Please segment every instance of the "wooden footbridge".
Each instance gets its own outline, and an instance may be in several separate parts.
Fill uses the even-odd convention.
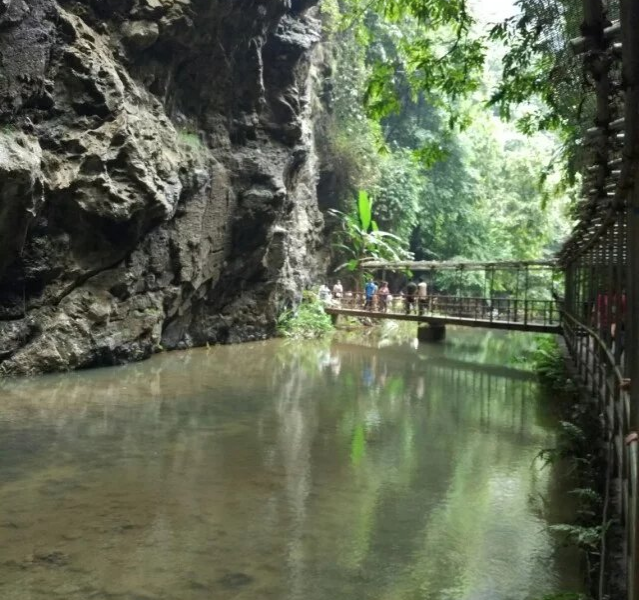
[[[367,270],[377,272],[410,271],[412,277],[429,282],[426,297],[407,296],[406,286],[407,280],[387,298],[376,294],[368,301],[363,293],[348,293],[342,298],[336,299],[326,307],[326,312],[336,320],[341,315],[359,318],[400,320],[430,325],[430,329],[419,329],[423,339],[441,339],[446,325],[452,325],[543,333],[561,333],[560,308],[555,296],[555,286],[560,276],[557,261],[479,262],[391,262],[369,261],[362,264]],[[458,282],[455,295],[433,293],[438,273],[444,271],[452,272],[453,280]],[[470,294],[466,292],[468,286],[463,285],[470,275],[474,283]],[[502,291],[506,280],[512,287],[513,292]],[[482,288],[482,293],[478,295],[478,287]]]

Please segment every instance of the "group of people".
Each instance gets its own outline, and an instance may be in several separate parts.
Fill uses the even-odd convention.
[[[421,278],[418,282],[412,280],[408,282],[404,291],[400,292],[399,297],[403,298],[404,310],[406,314],[417,311],[421,316],[426,311],[428,302],[427,285]],[[364,310],[373,310],[374,306],[374,300],[377,296],[378,302],[378,309],[383,312],[387,312],[393,298],[388,285],[388,282],[382,281],[379,286],[373,279],[369,279],[365,288],[365,299]]]
[[[377,282],[371,278],[366,281],[364,292],[364,310],[378,310],[386,313],[392,306],[393,301],[398,298],[402,301],[405,314],[416,312],[421,315],[426,312],[428,304],[428,290],[426,282],[421,279],[418,281],[412,280],[407,283],[404,290],[393,296],[387,281]],[[326,304],[334,302],[339,303],[341,299],[352,294],[345,294],[342,282],[338,279],[331,289],[325,282],[320,287],[318,293],[319,300]]]
[[[318,296],[321,302],[327,303],[333,300],[339,301],[344,295],[344,290],[340,280],[337,280],[333,286],[332,290],[325,284],[321,285],[318,292]]]

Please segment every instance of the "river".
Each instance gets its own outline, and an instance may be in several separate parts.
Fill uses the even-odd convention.
[[[580,586],[578,557],[548,530],[548,524],[568,517],[571,510],[557,473],[534,462],[537,452],[553,444],[558,424],[532,373],[511,360],[532,343],[528,335],[449,329],[447,342],[419,346],[390,325],[384,335],[346,334],[332,341],[297,343],[283,340],[162,354],[140,364],[0,383],[0,599],[15,600],[529,600]]]

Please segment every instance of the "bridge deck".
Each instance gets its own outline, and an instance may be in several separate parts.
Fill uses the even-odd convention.
[[[332,307],[326,307],[325,312],[330,315],[344,315],[354,317],[365,317],[373,319],[383,319],[432,324],[447,324],[472,327],[554,334],[562,333],[559,323],[553,324],[532,322],[508,321],[493,319],[482,319],[440,315],[422,315],[393,312],[384,312]]]

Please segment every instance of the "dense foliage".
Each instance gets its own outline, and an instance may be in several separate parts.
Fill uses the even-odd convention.
[[[361,271],[361,262],[367,259],[395,261],[412,258],[412,254],[405,249],[405,241],[397,235],[381,230],[373,217],[373,201],[365,190],[359,190],[355,214],[347,213],[332,209],[330,213],[340,221],[341,227],[336,236],[338,240],[336,246],[341,249],[347,259],[338,269],[344,268],[352,272]]]
[[[575,177],[580,168],[584,149],[579,140],[594,118],[594,98],[586,92],[593,89],[594,82],[584,78],[581,58],[574,53],[567,50],[568,40],[580,36],[583,17],[582,3],[571,0],[517,0],[518,14],[494,26],[489,33],[489,40],[503,44],[505,49],[501,79],[493,92],[490,100],[505,118],[517,117],[519,126],[524,132],[545,131],[555,131],[561,141],[560,154],[567,183],[574,183]],[[512,108],[524,105],[525,109],[516,113]],[[609,18],[616,18],[611,12]]]
[[[566,208],[575,192],[560,185],[562,174],[555,160],[564,140],[558,134],[522,128],[522,121],[531,123],[524,108],[513,114],[512,103],[525,99],[523,92],[517,97],[504,97],[502,40],[510,34],[511,21],[483,34],[464,3],[439,0],[346,1],[324,5],[331,35],[333,60],[330,82],[330,113],[327,128],[333,164],[337,164],[338,193],[343,206],[349,207],[357,189],[369,189],[375,199],[375,217],[380,227],[410,241],[410,250],[422,260],[471,259],[536,259],[552,254],[567,231]],[[520,124],[502,118],[520,116]],[[506,54],[512,65],[516,59]]]

